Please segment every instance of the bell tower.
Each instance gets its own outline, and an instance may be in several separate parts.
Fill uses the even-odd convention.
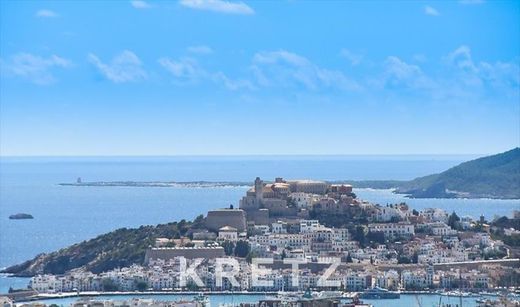
[[[255,193],[257,205],[259,205],[262,203],[263,197],[263,181],[258,177],[256,177],[255,182]]]

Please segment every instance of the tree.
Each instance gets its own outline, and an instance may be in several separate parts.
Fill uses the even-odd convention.
[[[174,241],[168,241],[170,242],[166,243],[165,247],[175,247],[176,245]]]
[[[291,197],[290,196],[287,200],[287,205],[289,208],[293,208],[297,207],[297,204],[295,200]]]
[[[398,264],[408,264],[412,262],[409,258],[405,256],[400,254],[399,256],[398,254],[397,261],[398,259]]]
[[[137,282],[136,283],[135,287],[138,291],[142,292],[147,290],[148,288],[148,284],[144,281],[139,281]]]
[[[364,226],[356,226],[355,229],[353,236],[353,238],[354,240],[359,242],[362,247],[364,246],[366,239]]]
[[[204,216],[201,214],[195,218],[193,222],[192,229],[204,228],[204,224],[205,220],[204,221]]]
[[[412,263],[418,263],[418,253],[416,252],[414,252],[412,256]]]
[[[459,223],[460,219],[457,214],[453,211],[451,215],[449,216],[448,221],[448,225],[453,229],[459,229]]]
[[[224,249],[226,255],[229,256],[233,255],[233,253],[235,246],[233,242],[226,240],[221,244]]]
[[[246,257],[246,259],[247,263],[251,264],[252,263],[252,259],[253,259],[257,257],[257,253],[253,251],[250,251]]]
[[[375,242],[380,244],[384,244],[385,242],[385,237],[383,232],[377,231],[379,232],[369,232],[367,236],[365,237],[371,242]]]
[[[353,261],[352,256],[351,258],[350,251],[347,255],[346,260],[347,263],[352,263]]]
[[[248,242],[241,240],[236,243],[236,244],[234,252],[235,256],[240,257],[245,257],[249,254],[250,250],[250,246]]]
[[[179,230],[180,234],[184,236],[189,229],[189,223],[184,219],[182,219],[179,223],[178,221],[177,227]]]
[[[112,279],[108,278],[104,278],[102,281],[102,285],[103,291],[116,291],[118,290],[118,286]]]

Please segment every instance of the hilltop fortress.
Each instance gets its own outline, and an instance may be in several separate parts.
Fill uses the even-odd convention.
[[[237,228],[239,232],[246,230],[247,225],[268,225],[278,219],[308,219],[310,211],[338,213],[343,213],[356,201],[355,196],[352,192],[352,186],[344,184],[330,184],[324,181],[310,180],[285,180],[279,177],[273,182],[265,182],[258,177],[254,181],[254,186],[249,189],[241,200],[239,209],[230,208],[213,210],[209,211],[206,220],[206,227],[211,231],[217,232],[221,227],[228,226]]]
[[[246,212],[247,221],[253,221],[257,224],[269,224],[269,218],[276,217],[292,217],[307,218],[309,214],[309,209],[312,209],[313,205],[327,199],[327,194],[338,192],[344,196],[343,201],[349,204],[353,202],[352,185],[331,185],[323,181],[309,180],[285,180],[279,177],[272,183],[265,183],[258,177],[257,177],[252,188],[248,190],[246,194],[240,201],[240,208]]]

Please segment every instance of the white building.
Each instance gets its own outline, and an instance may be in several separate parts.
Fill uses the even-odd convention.
[[[440,222],[447,223],[448,221],[448,213],[441,209],[437,208],[426,208],[419,213],[419,215],[424,217],[427,221],[436,222]]]
[[[229,241],[236,242],[238,239],[238,232],[236,228],[229,226],[224,226],[219,229],[218,238],[219,240],[226,241],[226,240]]]
[[[287,222],[279,221],[272,223],[271,232],[274,233],[278,234],[287,233]]]
[[[433,235],[438,236],[445,236],[456,235],[457,231],[453,229],[449,226],[443,222],[433,222],[435,223],[431,223],[427,224],[427,226],[430,230]]]
[[[313,232],[321,228],[321,226],[318,220],[301,220],[300,223],[300,232],[302,233],[306,233]]]
[[[294,192],[296,193],[291,193],[290,196],[292,199],[296,204],[299,209],[308,209],[313,207],[311,206],[319,200],[318,196],[316,195],[311,194],[302,192]]]
[[[381,232],[385,234],[385,238],[392,238],[404,236],[411,236],[415,234],[414,225],[407,223],[375,223],[373,224],[369,224],[368,228],[370,232]]]
[[[372,285],[372,279],[371,275],[368,274],[363,272],[348,272],[344,278],[344,285],[346,290],[351,291],[361,291],[371,287]]]

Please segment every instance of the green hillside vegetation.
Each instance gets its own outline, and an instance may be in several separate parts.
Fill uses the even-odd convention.
[[[19,276],[32,276],[36,274],[62,274],[76,268],[84,268],[92,272],[97,273],[120,267],[127,267],[133,264],[142,264],[144,260],[146,249],[155,244],[155,239],[160,237],[175,238],[186,235],[189,229],[204,228],[204,219],[201,214],[192,222],[182,221],[152,226],[143,226],[131,229],[123,228],[101,235],[97,237],[48,254],[40,254],[33,259],[6,269],[1,273],[10,273]]]
[[[445,171],[441,173],[418,178],[411,181],[400,184],[396,192],[404,194],[408,194],[412,197],[421,198],[444,197],[493,198],[520,199],[520,147],[515,149],[499,154],[485,157],[466,162]]]

